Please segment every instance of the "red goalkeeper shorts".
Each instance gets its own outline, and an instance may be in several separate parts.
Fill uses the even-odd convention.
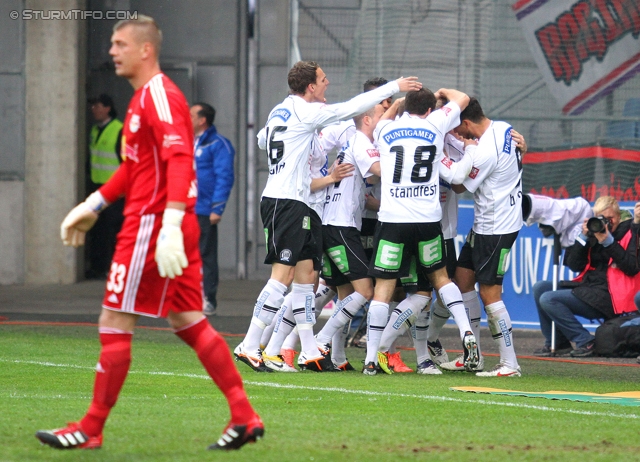
[[[117,237],[116,247],[107,281],[105,294],[102,308],[153,317],[166,317],[169,312],[202,311],[202,266],[198,243],[200,230],[195,213],[185,213],[182,225],[185,251],[188,262],[187,268],[183,269],[183,275],[172,279],[161,277],[154,259],[157,239],[162,223],[162,214],[154,214],[139,216],[126,216],[121,230]]]

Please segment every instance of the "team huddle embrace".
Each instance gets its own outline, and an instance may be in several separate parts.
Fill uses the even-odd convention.
[[[288,75],[290,95],[270,112],[266,125],[258,135],[259,146],[267,151],[270,172],[260,205],[267,246],[266,264],[272,265],[271,276],[258,297],[247,334],[234,352],[236,358],[259,372],[297,372],[293,358],[300,342],[297,364],[302,371],[335,372],[355,369],[346,358],[344,346],[351,320],[368,305],[366,348],[363,375],[410,371],[393,348],[396,340],[410,328],[416,351],[418,374],[441,375],[441,369],[469,371],[484,377],[521,376],[513,344],[511,322],[500,294],[508,255],[522,225],[522,155],[527,149],[523,138],[506,122],[488,120],[477,100],[458,90],[443,88],[433,92],[423,87],[414,76],[389,82],[380,78],[365,81],[363,93],[343,103],[325,104],[325,91],[330,81],[315,62],[303,61],[294,64]],[[458,194],[468,191],[474,195],[474,224],[458,258],[453,241],[457,233]],[[491,333],[499,347],[500,361],[495,367],[485,371],[479,335],[481,305],[475,287],[478,282]],[[441,329],[451,315],[459,329],[463,355],[450,361],[438,337]],[[337,307],[323,328],[314,336],[315,315],[337,294]],[[336,160],[329,169],[328,152],[338,152]],[[405,98],[391,99],[398,92],[406,92]]]

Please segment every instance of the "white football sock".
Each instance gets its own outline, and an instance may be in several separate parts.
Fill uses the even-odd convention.
[[[430,322],[429,323],[427,338],[429,342],[435,342],[439,337],[441,331],[450,316],[449,310],[443,305],[441,299],[437,297],[433,302],[431,306]]]
[[[323,307],[336,296],[336,292],[335,292],[329,287],[319,282],[318,288],[315,294],[315,310],[318,315],[322,312]]]
[[[412,330],[412,335],[414,342],[414,346],[418,365],[431,358],[428,349],[427,336],[430,320],[429,311],[425,309],[418,316]]]
[[[313,333],[313,326],[315,323],[313,284],[306,284],[292,283],[292,311],[297,325],[301,343],[301,349],[308,358],[317,358],[320,354]]]
[[[272,356],[279,355],[282,344],[295,327],[295,320],[293,316],[291,301],[292,299],[292,293],[286,294],[286,296],[278,315],[274,321],[274,331],[264,351],[265,355]]]
[[[443,305],[447,307],[458,327],[460,332],[460,338],[463,339],[464,335],[467,331],[471,331],[471,328],[469,320],[462,298],[459,288],[452,282],[450,282],[439,289],[439,298],[442,298]]]
[[[260,347],[263,351],[265,349],[267,344],[268,344],[273,332],[278,319],[278,315],[276,315],[272,321],[268,326],[266,326],[262,333],[260,343]],[[279,313],[282,308],[282,306],[279,311]]]
[[[293,329],[286,338],[283,344],[282,345],[281,349],[287,349],[296,350],[297,347],[299,342],[299,336],[297,331],[297,327],[294,327]]]
[[[387,351],[391,354],[395,354],[397,352],[396,345],[398,338],[394,339],[396,340],[393,340]],[[392,300],[389,304],[389,318],[399,304],[399,302],[393,301]],[[406,330],[407,329],[403,329],[401,333],[399,333],[398,337],[402,336]],[[386,324],[389,324],[389,320],[388,323]],[[384,332],[383,335],[384,337]]]
[[[480,354],[480,332],[481,310],[482,310],[480,300],[476,291],[475,290],[462,294],[462,298],[469,315],[470,325],[475,337],[478,348],[478,354]]]
[[[382,334],[378,350],[382,352],[388,352],[391,344],[411,326],[416,320],[418,315],[430,301],[430,297],[416,294],[412,294],[399,303],[392,313]]]
[[[349,323],[353,317],[368,301],[364,296],[357,292],[354,292],[338,302],[336,309],[323,328],[316,336],[318,342],[323,344],[330,342],[335,333],[342,329],[345,325]]]
[[[389,304],[377,301],[371,301],[367,317],[367,344],[365,365],[371,362],[378,363],[377,358],[377,354],[380,340],[388,319],[388,305]]]
[[[269,279],[259,295],[255,305],[252,320],[243,343],[245,350],[252,352],[256,350],[260,347],[260,341],[264,330],[272,321],[284,301],[284,294],[288,288],[285,285],[274,279]]]
[[[337,331],[332,338],[331,358],[335,365],[340,365],[347,361],[346,355],[345,348],[345,342],[349,331],[350,323],[348,323],[342,328]]]
[[[513,343],[512,330],[512,326],[509,314],[503,301],[499,301],[486,306],[485,310],[487,314],[489,326],[493,337],[499,348],[501,364],[513,369],[517,369],[518,364]]]

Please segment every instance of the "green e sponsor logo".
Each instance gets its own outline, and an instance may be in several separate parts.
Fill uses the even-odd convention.
[[[267,254],[269,252],[268,245],[269,235],[268,228],[264,228],[265,240],[265,246]]]
[[[349,266],[345,246],[341,245],[327,249],[327,253],[340,272],[344,274],[349,272]]]
[[[304,218],[303,216],[302,227],[304,229],[310,230],[311,228],[310,218],[309,216],[305,216]]]
[[[508,268],[509,261],[508,257],[510,252],[510,249],[501,249],[500,256],[497,273],[498,276],[504,276]]]
[[[381,239],[378,245],[378,249],[376,255],[375,266],[389,270],[397,270],[401,267],[402,256],[404,244],[397,244]]]
[[[325,254],[323,254],[322,263],[322,274],[327,277],[331,277],[332,273],[330,264],[329,263],[329,257]]]
[[[425,266],[430,266],[435,263],[443,259],[442,248],[442,241],[440,237],[438,237],[430,241],[423,242],[419,242],[418,246],[419,250],[419,256],[421,264]]]
[[[410,267],[409,275],[406,277],[400,278],[402,284],[416,284],[418,280],[417,270],[416,265],[416,261],[415,257],[412,257]]]

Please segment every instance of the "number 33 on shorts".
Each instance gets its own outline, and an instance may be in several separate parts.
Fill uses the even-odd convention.
[[[112,292],[118,294],[122,292],[124,287],[124,282],[127,271],[126,265],[112,262],[110,271],[107,283],[107,291]]]

